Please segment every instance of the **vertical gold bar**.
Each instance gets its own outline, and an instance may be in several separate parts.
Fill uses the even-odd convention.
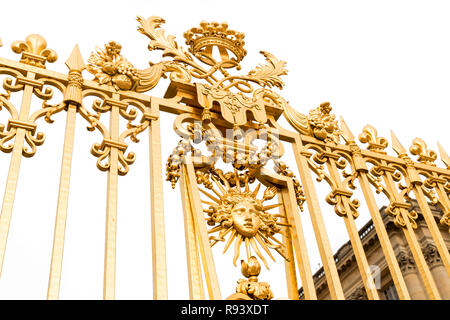
[[[186,253],[188,272],[189,293],[190,299],[197,300],[204,300],[205,298],[199,253],[198,252],[198,246],[194,223],[193,210],[192,204],[190,200],[187,183],[186,171],[183,166],[180,182],[180,185],[184,217],[185,235]]]
[[[153,299],[164,300],[168,298],[166,259],[165,225],[164,218],[163,180],[162,174],[160,121],[159,118],[152,120],[149,130],[149,145],[150,167],[150,187],[151,209],[151,223],[152,245],[153,286]]]
[[[287,256],[289,259],[289,261],[285,261],[285,270],[287,285],[288,295],[289,299],[295,300],[299,299],[298,285],[295,264],[295,259],[292,242],[292,235],[289,227],[284,229],[285,235],[282,236],[283,244],[286,246]],[[288,223],[287,214],[284,204],[279,210],[280,215],[284,216],[286,221],[284,222]],[[279,193],[278,197],[281,204],[284,200]]]
[[[366,172],[360,172],[358,177],[370,214],[383,252],[392,278],[398,294],[401,300],[409,300],[410,296],[399,266],[392,246],[384,224],[374,197],[370,187]]]
[[[415,236],[414,231],[409,220],[408,219],[406,209],[401,209],[403,218],[406,224],[406,230],[404,230],[404,234],[407,240],[407,242],[419,271],[427,293],[431,300],[440,300],[441,298],[435,282],[429,269],[426,261],[420,248],[420,246]]]
[[[192,211],[194,220],[195,230],[200,249],[200,255],[202,262],[206,283],[208,290],[209,298],[213,300],[222,300],[214,261],[208,237],[205,220],[203,213],[200,196],[196,183],[196,177],[192,161],[189,157],[185,157],[186,162],[184,166],[187,179],[186,182],[189,192],[189,197],[191,201]]]
[[[117,215],[117,204],[118,182],[118,149],[111,146],[110,155],[110,165],[108,173],[107,186],[106,226],[105,237],[105,249],[104,272],[104,289],[103,296],[105,300],[115,299],[115,283],[116,261],[116,245]],[[119,107],[112,105],[110,113],[110,139],[117,141],[119,137]],[[113,98],[119,98],[116,93]]]
[[[1,212],[0,219],[0,276],[2,271],[6,248],[13,207],[18,180],[25,136],[26,131],[22,128],[17,128],[10,163]],[[29,85],[25,85],[19,115],[19,120],[27,121],[33,92],[33,86]],[[31,72],[27,72],[27,79],[35,79],[35,74]]]
[[[364,250],[351,210],[348,203],[349,199],[344,199],[344,204],[346,215],[343,217],[350,240],[355,257],[362,279],[367,295],[370,300],[379,300],[379,297]],[[333,180],[342,188],[346,186],[342,186],[342,182],[340,178],[339,173],[334,160],[330,158],[327,162],[327,166],[330,174]]]
[[[306,158],[301,154],[302,150],[301,148],[302,144],[299,136],[297,136],[294,143],[292,145],[301,180],[303,186],[312,224],[323,266],[331,298],[335,300],[343,300],[345,299],[330,244],[326,230],[317,195],[315,191],[315,187],[313,182]]]
[[[62,160],[58,198],[56,218],[51,262],[48,288],[47,299],[59,299],[60,285],[63,257],[64,245],[67,214],[70,182],[71,168],[75,129],[75,123],[77,107],[69,103],[67,113],[66,126]]]
[[[295,193],[292,182],[288,180],[287,187],[281,191],[283,199],[283,203],[287,214],[288,223],[292,225],[291,231],[293,246],[301,280],[304,293],[307,300],[316,300],[317,298],[313,279],[305,240],[302,226],[295,197]]]
[[[413,189],[415,195],[425,221],[431,234],[442,261],[450,278],[450,258],[449,251],[442,236],[436,223],[433,215],[426,200],[421,186],[416,184]]]
[[[418,242],[411,224],[408,217],[408,213],[405,208],[400,208],[400,213],[405,223],[406,228],[402,228],[404,234],[420,274],[426,290],[428,295],[430,299],[440,299],[440,295],[434,280],[428,267]],[[392,177],[390,173],[384,172],[383,178],[390,193],[394,196],[394,200],[398,202],[404,201],[400,197]],[[386,161],[383,161],[382,165],[386,165]]]
[[[346,208],[347,215],[343,217],[350,239],[351,244],[362,279],[369,300],[378,300],[380,299],[377,291],[365,253],[362,245],[361,240],[352,215],[349,208]],[[348,203],[346,206],[348,207]]]

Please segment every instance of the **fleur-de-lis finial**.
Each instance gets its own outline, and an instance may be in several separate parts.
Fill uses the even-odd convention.
[[[415,138],[412,143],[412,144],[409,149],[411,153],[411,154],[419,156],[418,157],[418,161],[425,164],[435,166],[433,162],[437,159],[437,155],[435,151],[427,149],[427,146],[425,142],[420,138]]]
[[[367,149],[371,151],[379,153],[386,154],[387,153],[383,150],[388,146],[388,142],[387,139],[383,137],[379,137],[377,131],[374,127],[370,125],[366,125],[365,127],[364,125],[363,131],[358,137],[360,142],[364,143],[368,143],[368,145]]]
[[[47,48],[47,43],[44,37],[38,34],[31,34],[26,37],[25,41],[18,40],[12,43],[11,47],[13,51],[18,54],[22,53],[22,56],[20,62],[42,68],[45,68],[45,64],[47,61],[51,63],[57,61],[57,55],[55,51],[51,49]]]

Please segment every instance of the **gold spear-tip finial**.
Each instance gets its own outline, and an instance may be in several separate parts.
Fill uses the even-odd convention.
[[[448,169],[450,170],[450,158],[443,148],[440,144],[441,143],[437,142],[439,152],[441,160],[447,168]]]
[[[355,142],[355,138],[348,126],[344,120],[342,116],[340,116],[341,128],[342,132],[341,135],[347,144],[352,143],[350,142]]]
[[[71,54],[65,63],[69,70],[78,71],[80,72],[86,68],[86,66],[81,55],[80,49],[79,48],[77,44],[73,49]]]
[[[407,151],[403,146],[395,135],[393,131],[391,130],[392,148],[397,154],[398,156],[407,155]]]

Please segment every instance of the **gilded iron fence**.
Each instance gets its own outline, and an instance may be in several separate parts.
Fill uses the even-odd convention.
[[[446,168],[435,166],[437,154],[417,137],[408,151],[418,159],[412,159],[393,133],[391,141],[396,156],[386,154],[388,140],[378,136],[375,129],[368,124],[357,138],[367,149],[362,149],[344,120],[337,121],[329,103],[323,103],[307,115],[300,114],[271,87],[283,88],[282,76],[286,74],[285,63],[268,52],[261,51],[267,61],[244,75],[231,75],[229,71],[241,68],[240,63],[246,54],[242,33],[231,30],[226,24],[204,22],[184,33],[188,50],[178,45],[173,36],[166,36],[160,26],[165,21],[160,17],[138,18],[139,31],[150,39],[149,50],[161,50],[164,59],[144,70],[137,70],[121,53],[121,45],[113,41],[92,53],[86,66],[77,45],[66,62],[69,74],[62,74],[46,69],[46,64],[58,58],[42,36],[34,34],[11,45],[13,51],[22,55],[18,63],[0,57],[0,74],[6,75],[0,99],[2,109],[10,114],[7,124],[0,127],[0,149],[11,157],[0,219],[0,267],[3,263],[22,157],[32,157],[46,137],[37,130],[36,120],[42,117],[51,124],[53,114],[66,111],[66,123],[47,299],[59,298],[76,118],[78,113],[87,123],[90,131],[98,130],[103,139],[91,146],[91,152],[97,159],[97,168],[107,174],[107,189],[104,279],[104,299],[115,299],[117,206],[119,176],[126,175],[136,156],[128,150],[127,139],[138,143],[138,136],[148,129],[150,157],[151,222],[154,299],[168,299],[165,240],[160,112],[176,114],[174,129],[181,139],[166,162],[166,179],[174,186],[179,181],[183,208],[189,292],[190,299],[272,299],[273,295],[268,283],[258,281],[262,261],[265,268],[279,254],[284,261],[289,299],[299,299],[299,286],[305,299],[318,299],[302,223],[303,209],[309,213],[323,267],[323,272],[332,300],[345,298],[313,178],[330,188],[326,201],[343,220],[367,297],[374,300],[380,298],[355,221],[359,216],[360,201],[354,198],[354,191],[359,184],[399,299],[411,299],[406,281],[375,198],[374,192],[385,196],[389,204],[385,210],[404,235],[429,299],[438,299],[442,297],[416,235],[418,213],[410,210],[412,199],[416,200],[446,272],[450,274],[449,252],[440,228],[450,226],[450,158],[440,146],[440,156]],[[221,292],[213,252],[216,243],[224,243],[224,253],[233,245],[235,266],[241,254],[241,244],[245,249],[245,259],[241,261],[242,276],[234,294],[224,297]],[[171,81],[163,98],[146,95],[167,74]],[[298,179],[283,160],[286,146],[292,149],[299,174]],[[29,115],[32,96],[42,100],[42,108]],[[437,222],[429,205],[440,205],[443,214]],[[60,103],[48,104],[56,89],[64,96]],[[283,114],[293,128],[282,128],[277,121]],[[22,92],[21,106],[17,107],[11,101],[11,96]],[[119,119],[127,120],[127,128],[121,133]],[[85,68],[95,77],[87,80],[82,73]],[[109,123],[103,123],[102,114],[109,114]],[[89,108],[86,98],[94,99]]]

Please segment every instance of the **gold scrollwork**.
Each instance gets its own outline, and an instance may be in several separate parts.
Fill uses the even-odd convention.
[[[98,169],[102,171],[109,171],[111,163],[111,149],[114,148],[118,150],[118,174],[122,176],[129,172],[129,166],[135,162],[136,156],[134,152],[125,153],[128,146],[124,141],[128,137],[135,143],[139,142],[137,135],[142,132],[149,126],[150,118],[147,116],[149,107],[138,101],[133,99],[116,100],[96,90],[88,89],[83,91],[83,97],[93,96],[98,98],[93,101],[91,108],[95,113],[90,112],[82,103],[78,108],[78,112],[89,124],[86,129],[89,131],[99,130],[103,137],[102,143],[94,143],[91,147],[91,154],[98,158],[96,164]],[[119,108],[119,114],[127,121],[127,129],[120,134],[117,140],[110,139],[110,132],[104,124],[100,120],[102,113],[110,112],[113,107]],[[132,122],[137,119],[138,115],[138,109],[142,115],[138,124]]]
[[[7,93],[6,95],[0,95],[0,107],[4,107],[11,115],[9,119],[6,128],[2,123],[0,126],[0,150],[7,153],[11,152],[14,146],[11,142],[15,137],[19,128],[25,130],[24,140],[25,144],[22,149],[22,155],[26,157],[31,157],[37,152],[37,147],[43,144],[45,140],[44,133],[36,131],[37,127],[36,121],[43,116],[48,123],[52,123],[51,115],[59,112],[64,109],[64,104],[60,103],[53,105],[48,104],[47,101],[53,98],[54,92],[53,87],[63,92],[66,87],[60,81],[49,78],[42,78],[31,80],[17,73],[15,85],[12,78],[5,78],[3,86]],[[20,120],[18,112],[14,106],[9,100],[10,93],[24,90],[25,85],[29,85],[33,87],[33,94],[43,100],[42,108],[30,115],[27,120]]]
[[[356,199],[351,199],[353,192],[346,189],[347,186],[352,189],[356,188],[354,184],[357,174],[349,155],[346,155],[336,151],[325,150],[323,147],[313,144],[304,145],[306,150],[313,150],[316,152],[310,154],[311,160],[309,163],[310,167],[318,176],[318,181],[326,180],[332,190],[326,197],[326,202],[334,207],[334,210],[337,215],[342,217],[347,215],[348,212],[355,218],[359,217],[358,209],[361,203]],[[331,163],[336,166],[336,170],[341,170],[342,181],[338,172],[335,174],[326,173],[323,166],[326,163]],[[350,162],[352,172],[348,173],[344,170],[347,166]],[[316,166],[314,162],[318,164],[320,167]]]
[[[388,205],[386,209],[386,213],[394,218],[394,224],[398,227],[406,227],[406,223],[405,222],[402,214],[401,211],[403,209],[413,229],[417,229],[417,225],[416,221],[418,217],[418,215],[416,211],[412,210],[407,210],[409,209],[411,205],[407,203],[393,201]]]
[[[96,143],[92,145],[91,149],[91,153],[98,158],[97,163],[97,168],[102,171],[107,171],[110,169],[111,161],[110,157],[111,153],[111,148],[115,148],[118,149],[118,161],[122,165],[118,167],[118,174],[123,176],[127,174],[129,170],[129,165],[133,164],[136,158],[134,152],[129,152],[125,157],[125,152],[128,146],[126,144],[118,142],[108,139],[104,139],[101,144]]]

